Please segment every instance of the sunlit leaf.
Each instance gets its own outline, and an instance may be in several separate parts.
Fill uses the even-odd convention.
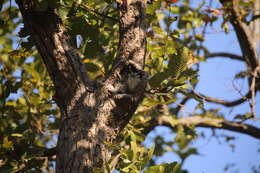
[[[156,173],[154,172],[159,173],[175,173],[172,171],[175,171],[175,168],[177,164],[176,162],[171,162],[173,163],[165,163],[155,166],[150,167],[143,172],[146,173]]]
[[[6,149],[10,149],[13,145],[12,141],[9,140],[8,137],[4,137],[3,140],[3,142],[2,147]]]

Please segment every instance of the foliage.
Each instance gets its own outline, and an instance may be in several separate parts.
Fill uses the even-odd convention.
[[[163,173],[180,173],[186,171],[182,169],[183,161],[193,154],[197,154],[197,150],[189,145],[197,136],[194,126],[187,127],[179,124],[177,120],[180,116],[177,111],[178,106],[174,105],[168,110],[159,109],[158,106],[181,102],[183,98],[178,93],[197,100],[197,112],[203,112],[203,116],[214,118],[219,118],[218,110],[205,110],[203,100],[189,91],[195,87],[199,81],[198,77],[199,65],[188,69],[189,64],[193,64],[204,60],[209,51],[203,45],[205,38],[205,32],[204,28],[219,20],[223,21],[222,28],[225,32],[229,32],[228,23],[229,15],[221,9],[209,9],[204,0],[194,7],[189,0],[177,1],[156,0],[147,7],[147,44],[148,54],[145,69],[151,76],[149,83],[148,90],[151,94],[144,99],[130,123],[122,134],[121,138],[116,145],[108,144],[116,153],[108,164],[108,171],[115,169],[121,172],[139,172],[150,173],[154,172]],[[53,99],[54,90],[46,69],[26,29],[22,24],[22,20],[16,5],[11,1],[1,1],[0,25],[0,31],[0,84],[0,172],[53,172],[53,157],[45,155],[46,149],[55,146],[60,120],[59,110]],[[102,78],[111,67],[115,58],[119,39],[118,19],[115,1],[107,0],[89,0],[75,1],[71,0],[49,1],[40,0],[38,10],[45,10],[50,7],[57,7],[71,37],[77,46],[82,56],[82,61],[86,66],[91,78]],[[155,146],[148,149],[142,145],[146,135],[145,130],[151,119],[161,114],[172,117],[170,124],[174,126],[172,132],[177,134],[173,141],[168,142],[158,135],[154,140]],[[174,152],[181,158],[181,163],[165,163],[155,166],[155,159],[169,151]],[[252,15],[252,1],[241,3],[243,20],[249,23],[248,16]],[[119,158],[119,162],[115,166],[115,160]],[[237,77],[244,78],[241,72]],[[248,115],[241,115],[243,119]]]

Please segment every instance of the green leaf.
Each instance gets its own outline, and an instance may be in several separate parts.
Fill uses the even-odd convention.
[[[171,162],[173,163],[165,163],[155,166],[150,167],[143,172],[145,173],[174,173],[176,172],[177,173],[176,170],[177,163],[175,162]],[[173,172],[174,170],[175,172]]]
[[[227,34],[229,31],[229,26],[227,22],[226,22],[222,25],[222,29],[223,28],[225,33]]]
[[[90,72],[96,72],[100,69],[99,68],[96,64],[92,63],[88,62],[90,63],[85,63],[86,70]]]
[[[168,69],[172,78],[178,78],[178,77],[182,71],[183,72],[187,67],[188,60],[190,59],[189,50],[187,47],[177,48],[177,54],[173,54],[170,59],[168,65]]]
[[[153,166],[145,170],[144,173],[164,173],[165,167],[164,169],[164,165],[156,165],[158,166]]]
[[[154,145],[149,149],[148,150],[147,155],[144,156],[143,160],[141,160],[140,167],[141,170],[143,170],[150,160],[151,160],[154,153],[155,146]]]
[[[19,133],[12,133],[11,136],[18,137],[22,137],[23,135]]]
[[[149,80],[149,85],[150,83],[151,87],[156,87],[160,86],[160,85],[163,81],[169,77],[169,73],[165,72],[160,72],[156,74]]]
[[[6,149],[8,149],[12,148],[13,144],[12,141],[9,140],[8,137],[4,137],[2,147]]]
[[[136,141],[136,135],[132,132],[134,131],[128,131],[128,133],[130,136],[132,141]]]
[[[23,58],[28,57],[33,53],[30,51],[27,50],[29,49],[22,49],[18,50],[14,50],[10,52],[9,51],[9,56],[13,58]],[[25,43],[24,41],[23,43]]]
[[[130,143],[132,152],[133,154],[131,159],[132,159],[133,162],[136,158],[136,154],[137,156],[138,149],[137,145],[135,141],[131,141]]]
[[[155,1],[150,5],[148,5],[146,12],[148,14],[153,14],[154,16],[155,11],[160,8],[161,4],[161,0],[157,0]]]
[[[152,146],[148,151],[148,160],[152,159],[152,157],[154,152],[155,146]]]
[[[196,34],[195,37],[196,40],[203,42],[205,40],[203,36],[198,34]]]

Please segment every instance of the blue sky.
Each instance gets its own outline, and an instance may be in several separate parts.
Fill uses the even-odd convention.
[[[231,170],[239,170],[240,173],[251,172],[251,167],[254,165],[260,166],[260,152],[257,151],[260,149],[260,141],[247,135],[242,135],[221,130],[217,133],[221,134],[234,135],[238,139],[231,143],[236,145],[235,151],[233,153],[231,148],[225,145],[225,142],[221,145],[216,139],[212,139],[208,142],[199,141],[195,142],[194,146],[200,146],[199,150],[203,156],[193,156],[186,163],[185,167],[193,172],[203,173],[201,172],[210,173],[216,173],[223,172],[224,165],[228,163],[234,163],[237,165]],[[238,99],[240,95],[232,85],[232,80],[235,74],[246,68],[243,63],[230,60],[225,60],[221,58],[213,59],[201,64],[200,78],[200,82],[198,86],[199,91],[207,95],[228,100]],[[239,46],[234,31],[226,35],[224,33],[212,34],[207,37],[206,44],[212,52],[222,51],[239,54],[241,55]],[[232,110],[223,107],[222,111],[226,116],[231,118],[238,113],[250,112],[249,103],[245,103],[239,106],[238,106]],[[247,87],[247,81],[237,81],[237,87],[242,89],[241,93],[245,94]],[[256,114],[260,115],[260,98],[258,94],[256,98]],[[214,104],[209,104],[208,107],[214,107]],[[253,125],[260,125],[259,121]],[[246,123],[253,123],[249,121]]]
[[[231,167],[228,172],[250,173],[252,166],[260,166],[260,141],[250,136],[223,130],[217,130],[216,133],[220,135],[232,135],[236,138],[234,141],[226,143],[223,138],[219,138],[211,137],[212,131],[208,129],[199,128],[198,131],[206,133],[206,139],[202,139],[200,138],[193,142],[191,146],[198,148],[199,154],[191,156],[185,161],[184,166],[190,173],[219,173],[224,172],[224,169],[227,164],[231,165],[234,164],[236,165]],[[244,95],[247,90],[247,80],[237,80],[234,82],[236,87],[232,84],[232,80],[237,73],[245,69],[244,63],[232,60],[220,58],[215,58],[204,62],[200,63],[200,81],[197,90],[203,94],[217,98],[229,100],[240,98],[240,93],[234,88],[239,88]],[[207,31],[213,33],[208,34],[206,38],[205,44],[211,52],[224,52],[235,53],[241,55],[241,53],[235,33],[232,31],[228,34],[221,32],[215,32],[217,31],[221,31],[221,27],[214,26],[215,31],[209,30]],[[247,102],[234,108],[226,108],[223,106],[212,104],[206,104],[207,108],[221,107],[221,111],[230,121],[236,114],[250,112],[249,104]],[[178,157],[173,153],[168,153],[157,160],[157,163],[167,162],[180,161]],[[160,127],[153,133],[162,135],[168,140],[173,139],[173,135],[171,134],[169,129]],[[189,102],[182,113],[184,114],[192,111],[195,105],[195,102]],[[260,98],[258,94],[256,98],[256,105],[255,110],[259,119],[260,109]],[[247,121],[246,123],[252,124],[260,127],[260,122],[259,120],[255,122]],[[150,134],[147,140],[148,142],[155,134]],[[214,6],[219,7],[219,3],[215,3]],[[198,1],[193,4],[195,5],[202,1]],[[236,145],[234,149],[232,149],[232,145]]]

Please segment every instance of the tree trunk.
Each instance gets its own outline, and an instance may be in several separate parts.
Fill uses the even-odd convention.
[[[126,3],[118,4],[120,23],[120,39],[118,56],[110,72],[102,82],[91,81],[87,76],[82,64],[81,59],[75,47],[70,41],[70,39],[59,17],[53,8],[46,11],[36,11],[33,1],[20,0],[16,0],[23,17],[24,23],[28,29],[37,49],[41,56],[53,81],[56,93],[54,98],[61,110],[61,122],[59,138],[58,137],[56,173],[82,173],[90,172],[95,168],[103,168],[110,158],[111,152],[106,143],[112,141],[126,125],[142,99],[143,98],[147,81],[147,75],[143,70],[144,60],[146,49],[146,41],[144,19],[144,11],[146,2],[142,0],[133,0]]]

